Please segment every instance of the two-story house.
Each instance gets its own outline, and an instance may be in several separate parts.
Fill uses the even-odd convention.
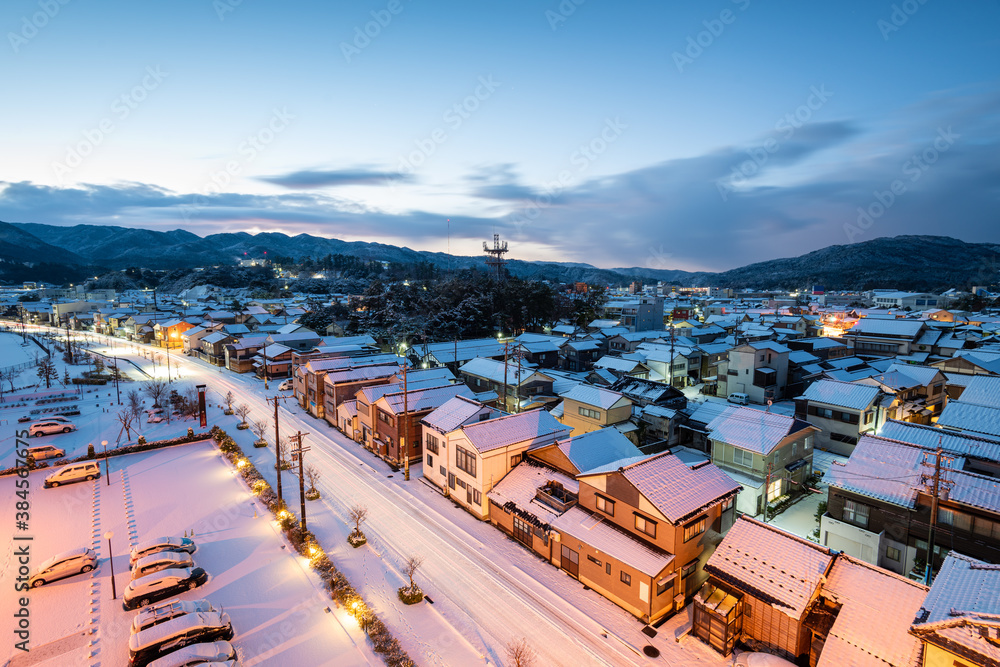
[[[720,395],[728,395],[734,393],[745,393],[751,402],[759,404],[784,398],[787,381],[789,348],[772,341],[762,340],[739,345],[730,350],[727,362],[721,366],[718,381]],[[725,374],[720,374],[724,365]]]
[[[844,338],[852,354],[861,356],[887,357],[908,355],[915,351],[917,341],[925,331],[927,327],[924,321],[904,319],[887,319],[871,317],[866,317],[861,319],[849,330],[845,334]]]
[[[402,465],[405,457],[409,457],[410,463],[419,462],[422,456],[422,431],[420,419],[459,395],[472,400],[473,394],[465,385],[457,384],[411,389],[407,381],[404,390],[387,393],[375,400],[371,407],[374,413],[372,446],[375,452],[383,458],[397,465]]]
[[[389,383],[398,379],[401,368],[398,360],[378,362],[371,364],[366,364],[363,357],[357,359],[357,363],[348,367],[328,370],[323,374],[317,399],[317,415],[334,424],[339,406],[345,401],[356,400],[356,394],[362,387]],[[322,409],[318,408],[321,403]]]
[[[556,411],[557,418],[577,435],[628,421],[632,414],[632,401],[619,392],[579,383],[569,391],[562,394],[561,410]]]
[[[552,396],[553,378],[538,369],[520,364],[515,360],[510,360],[506,363],[492,359],[476,358],[460,366],[460,375],[464,382],[477,394],[494,391],[500,400],[499,406],[506,411],[513,412],[534,402],[536,396]]]
[[[885,418],[925,424],[931,424],[944,407],[946,399],[945,387],[947,378],[939,369],[928,366],[894,363],[885,372],[857,382],[879,387],[884,395],[894,397],[893,401],[885,410]]]
[[[574,372],[590,371],[595,361],[602,356],[604,347],[601,342],[595,339],[571,340],[564,344],[560,349],[561,366],[563,370]]]
[[[861,436],[867,433],[874,434],[881,423],[885,421],[885,417],[879,418],[880,405],[884,395],[879,386],[857,382],[844,382],[824,379],[816,381],[807,388],[805,393],[795,399],[797,418],[809,421],[822,430],[816,437],[816,446],[849,456]]]
[[[706,426],[712,461],[745,488],[740,496],[738,510],[743,514],[754,516],[763,515],[767,504],[802,487],[802,483],[812,474],[813,444],[815,435],[819,429],[806,421],[791,417],[746,407],[728,406]]]

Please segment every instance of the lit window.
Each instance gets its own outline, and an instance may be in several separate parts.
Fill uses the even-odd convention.
[[[862,527],[867,527],[870,508],[866,505],[849,500],[846,500],[844,505],[843,520]]]
[[[622,571],[620,576],[621,582],[627,585],[631,586],[631,575],[623,571]]]
[[[706,517],[701,518],[684,526],[684,541],[687,542],[695,537],[704,533],[706,529],[707,521]]]

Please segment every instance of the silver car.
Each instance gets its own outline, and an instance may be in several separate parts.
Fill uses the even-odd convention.
[[[91,571],[97,566],[97,560],[95,552],[88,548],[78,548],[55,556],[42,563],[29,578],[29,586],[38,587],[50,582]]]

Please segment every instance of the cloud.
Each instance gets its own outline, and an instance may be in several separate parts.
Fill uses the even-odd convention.
[[[259,180],[291,189],[301,189],[305,190],[329,187],[337,187],[353,185],[386,185],[389,181],[404,182],[413,182],[413,175],[360,168],[341,170],[301,170],[280,175],[259,177]]]

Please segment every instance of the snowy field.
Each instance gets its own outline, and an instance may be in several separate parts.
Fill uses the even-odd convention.
[[[423,481],[416,467],[410,482],[321,420],[308,416],[290,399],[279,410],[283,437],[301,429],[311,450],[306,459],[320,469],[322,499],[307,504],[308,523],[337,565],[382,619],[412,658],[420,665],[506,665],[505,644],[523,637],[538,654],[538,665],[665,665],[676,667],[732,664],[695,638],[683,635],[690,625],[689,611],[665,622],[654,639],[642,634],[642,623],[568,575],[531,554],[506,536],[460,509]],[[209,425],[219,424],[239,442],[258,468],[275,486],[273,423],[268,433],[269,448],[254,450],[250,431],[236,431],[237,417],[223,416],[219,404],[228,390],[252,408],[250,419],[273,419],[273,408],[262,400],[277,393],[274,382],[266,393],[260,379],[222,371],[201,361],[174,355],[174,378],[179,366],[183,380],[173,383],[181,390],[193,383],[208,384]],[[139,520],[140,531],[181,532],[186,526],[201,534],[196,522],[226,515],[227,499],[204,498],[220,481],[198,475],[206,488],[176,496],[197,499],[197,512],[190,513],[187,504],[164,503],[145,519],[152,523],[171,516],[182,523],[175,528],[148,528]],[[395,594],[404,581],[403,562],[412,553],[426,558],[415,579],[433,601],[405,607]],[[355,503],[366,505],[370,515],[364,527],[369,545],[355,550],[346,545],[348,507]],[[143,347],[116,341],[115,353],[153,375],[166,378],[164,365],[154,366]],[[170,486],[181,482],[166,464],[146,468],[147,484]],[[87,419],[100,419],[110,441],[119,428],[106,425],[111,416],[96,406],[77,419],[83,431]],[[298,478],[287,472],[282,474],[286,500],[298,512]],[[143,431],[150,440],[186,431],[189,422],[168,434],[166,424],[152,425]],[[96,427],[93,436],[75,433],[51,437],[54,441],[74,437],[76,450],[101,433]],[[241,583],[248,573],[222,587],[223,592],[259,587],[256,582]],[[654,645],[663,655],[652,660],[641,653],[645,645]],[[248,628],[233,616],[238,646]],[[286,601],[288,605],[307,604],[311,594],[302,593]],[[246,664],[296,664],[277,657],[273,659],[259,659]],[[204,590],[219,586],[219,572],[206,565],[213,578]],[[235,543],[244,559],[252,544]],[[97,344],[92,349],[112,353],[112,349]],[[112,483],[119,478],[112,458]],[[139,488],[129,472],[131,489]],[[308,660],[301,664],[335,664]],[[72,633],[74,626],[67,624],[61,629]]]
[[[42,489],[42,472],[31,473],[31,559],[35,565],[55,553],[86,545],[98,552],[99,565],[96,571],[30,590],[32,652],[24,655],[7,644],[3,648],[4,659],[14,658],[12,665],[125,665],[130,624],[135,613],[121,608],[121,594],[128,582],[128,551],[138,539],[194,532],[198,547],[193,560],[211,575],[206,585],[180,596],[186,599],[206,598],[229,614],[236,632],[233,642],[244,665],[380,665],[382,660],[370,650],[356,622],[342,612],[324,610],[332,604],[320,580],[284,541],[276,527],[216,449],[207,442],[112,458],[110,487],[103,479],[52,489]],[[14,476],[0,479],[5,518],[13,519]],[[0,586],[5,591],[13,590],[10,543],[0,558],[4,568]],[[112,599],[107,543],[102,536],[113,530],[112,542],[118,599]],[[5,593],[0,616],[11,620],[15,601]]]

